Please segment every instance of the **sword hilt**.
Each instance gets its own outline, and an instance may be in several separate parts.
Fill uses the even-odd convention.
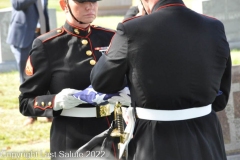
[[[118,129],[121,135],[122,134],[124,133],[123,119],[122,113],[122,109],[120,107],[118,110],[118,114],[117,112],[116,117]]]
[[[115,125],[115,129],[112,131],[111,136],[114,137],[121,137],[122,135],[123,133],[124,135],[124,130],[123,119],[121,106],[122,106],[120,102],[116,102],[116,104],[114,110],[114,119],[117,125],[116,127]]]
[[[121,108],[122,106],[120,102],[116,102],[116,104],[114,110],[114,119],[117,125],[116,127],[115,125],[115,130],[114,128],[111,134],[112,137],[117,137],[119,138],[118,149],[120,149],[120,145],[123,144],[128,137],[128,134],[124,132],[124,126],[123,119],[122,108]],[[125,152],[122,157],[123,159],[126,155],[126,154]]]

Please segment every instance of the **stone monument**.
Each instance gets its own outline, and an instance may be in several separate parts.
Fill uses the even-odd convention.
[[[0,9],[0,48],[0,72],[5,72],[13,70],[17,70],[17,67],[15,59],[13,54],[10,49],[10,45],[6,43],[6,39],[8,32],[11,16],[11,8],[3,8],[5,9]],[[49,9],[48,12],[49,13],[50,29],[53,29],[57,27],[56,14],[56,10],[54,9]]]
[[[225,26],[225,30],[227,38],[228,41],[231,49],[240,49],[240,24],[240,8],[239,10],[240,4],[240,0],[209,0],[207,1],[203,1],[202,4],[203,14],[215,17],[216,18],[223,22],[224,26]]]
[[[240,65],[237,65],[232,67],[232,79],[231,92],[230,94],[228,103],[226,107],[223,111],[217,113],[218,116],[223,130],[223,134],[226,151],[226,152],[228,156],[228,160],[239,160],[240,158]],[[231,158],[231,157],[236,157],[232,159]]]
[[[8,33],[8,29],[11,17],[11,8],[4,8],[6,9],[1,9],[0,12],[0,25],[1,23],[0,34],[0,63],[6,61],[10,61],[14,60],[14,57],[12,53],[11,52],[9,44],[6,43],[6,38]]]

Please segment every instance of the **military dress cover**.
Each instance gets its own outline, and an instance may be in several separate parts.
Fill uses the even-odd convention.
[[[164,110],[168,111],[201,107],[212,104],[212,111],[208,114],[204,116],[185,120],[167,121],[156,121],[137,118],[133,137],[129,145],[129,159],[138,160],[226,160],[224,144],[221,127],[216,112],[223,110],[226,106],[229,96],[231,81],[231,62],[229,45],[226,38],[223,24],[217,19],[197,13],[186,7],[182,0],[160,0],[154,7],[151,14],[130,19],[118,25],[116,33],[106,54],[101,57],[93,69],[91,75],[91,80],[93,88],[99,92],[113,93],[121,89],[126,75],[131,95],[132,106],[145,109]],[[217,96],[219,90],[224,94]]]
[[[51,128],[50,139],[50,147],[53,154],[52,158],[60,152],[73,151],[86,143],[94,136],[100,133],[108,128],[111,122],[113,117],[111,116],[99,118],[93,118],[69,117],[60,115],[62,111],[54,111],[53,107],[55,95],[65,88],[71,88],[79,90],[82,90],[86,88],[90,85],[90,73],[93,67],[102,54],[99,50],[103,47],[108,47],[114,32],[113,30],[107,29],[92,25],[86,28],[79,28],[67,22],[66,22],[63,27],[51,31],[35,39],[26,65],[25,76],[26,80],[20,87],[21,95],[19,96],[20,106],[20,112],[26,116],[34,116],[45,117],[54,116]],[[77,107],[93,107],[93,105],[87,104],[83,104]]]

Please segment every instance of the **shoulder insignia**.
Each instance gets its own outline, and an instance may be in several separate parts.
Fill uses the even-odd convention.
[[[59,28],[58,28],[50,31],[46,33],[41,35],[38,37],[43,43],[54,38],[59,36],[63,34],[64,32],[64,31],[63,27]]]
[[[31,63],[30,56],[29,56],[26,63],[25,71],[26,75],[31,76],[33,75],[33,67]]]

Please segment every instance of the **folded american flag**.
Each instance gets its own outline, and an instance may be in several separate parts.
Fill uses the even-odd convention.
[[[120,91],[116,93],[110,94],[108,94],[97,92],[93,89],[91,85],[89,87],[85,89],[74,94],[73,95],[75,98],[80,99],[80,100],[85,102],[96,106],[97,105],[104,105],[108,103],[112,103],[115,104],[118,100],[122,105],[126,105],[129,106],[131,102],[129,89],[130,88],[126,87]]]

